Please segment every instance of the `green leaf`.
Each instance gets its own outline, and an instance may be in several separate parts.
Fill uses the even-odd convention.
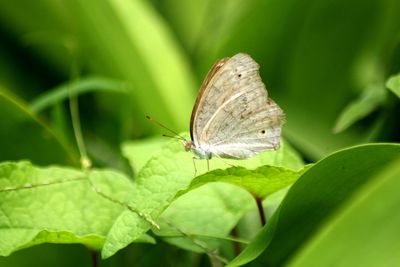
[[[218,169],[207,173],[195,178],[187,189],[178,192],[176,201],[174,201],[162,215],[160,221],[166,220],[168,222],[161,225],[161,231],[155,231],[156,235],[167,236],[166,241],[183,248],[199,252],[205,252],[209,253],[219,247],[228,238],[230,232],[244,214],[252,209],[256,209],[256,204],[254,200],[254,196],[265,198],[281,189],[291,185],[309,166],[297,171],[290,170],[282,167],[266,166],[261,166],[254,170],[249,170],[242,167],[234,167],[223,170]],[[173,235],[172,239],[169,235]]]
[[[68,99],[70,95],[75,96],[89,92],[98,91],[116,93],[123,93],[127,94],[129,90],[128,88],[128,84],[122,82],[100,77],[86,77],[74,82],[68,82],[48,91],[41,95],[31,102],[31,110],[36,113],[37,113],[48,107],[56,104],[60,102]]]
[[[255,259],[267,248],[271,241],[274,235],[278,222],[279,214],[280,210],[278,209],[272,218],[259,232],[252,240],[244,250],[227,265],[227,267],[231,267],[240,266],[249,263]]]
[[[230,266],[237,266],[252,261],[257,257],[256,263],[272,266],[279,266],[289,259],[314,233],[315,229],[321,227],[338,215],[342,205],[354,201],[353,197],[360,191],[366,183],[373,181],[377,178],[377,174],[389,164],[398,159],[400,155],[400,144],[372,144],[349,148],[335,153],[318,162],[302,175],[291,187],[279,208],[270,221],[259,234],[239,256],[231,262]]]
[[[149,214],[151,220],[157,220],[161,213],[172,201],[177,191],[187,187],[193,177],[193,168],[192,157],[182,149],[180,142],[174,140],[162,148],[162,150],[156,151],[154,155],[141,170],[135,180],[136,184],[135,198],[130,201],[130,204],[137,209]],[[151,225],[142,218],[126,209],[118,218],[116,222],[111,228],[102,251],[102,257],[105,258],[112,256],[115,252],[131,243],[137,238],[150,229]]]
[[[78,164],[78,158],[75,152],[64,144],[53,132],[30,111],[28,106],[21,100],[11,94],[4,89],[0,87],[0,144],[1,150],[0,157],[0,161],[13,160],[29,159],[34,162],[40,164]]]
[[[294,257],[288,266],[326,266],[330,265],[339,266],[396,266],[400,261],[400,256],[397,252],[400,248],[400,241],[398,237],[400,236],[400,214],[396,211],[400,204],[400,196],[399,192],[400,184],[400,155],[398,160],[385,165],[382,170],[375,174],[368,183],[360,188],[359,192],[356,192],[351,200],[344,204],[336,214],[336,216],[326,224],[308,241]]]
[[[98,103],[112,115],[119,118],[122,125],[119,135],[125,138],[141,128],[149,132],[151,125],[143,118],[145,114],[149,114],[173,128],[180,131],[186,129],[198,84],[190,65],[190,61],[164,19],[154,8],[151,2],[143,1],[115,0],[97,1],[93,0],[83,1],[74,0],[63,3],[48,1],[26,4],[17,2],[4,5],[0,12],[0,20],[10,26],[10,36],[30,36],[29,40],[35,40],[35,46],[28,47],[42,63],[49,64],[48,68],[56,68],[55,74],[70,77],[71,62],[78,62],[80,69],[88,73],[119,80],[129,82],[129,98],[116,95],[108,96],[97,96]],[[20,11],[26,8],[30,10],[29,16]],[[10,38],[17,42],[21,40]],[[178,95],[180,101],[175,101]],[[154,127],[153,131],[160,130]],[[41,77],[44,81],[47,77]]]
[[[124,157],[128,159],[131,166],[137,173],[146,163],[156,151],[161,149],[163,144],[164,146],[167,141],[165,137],[156,136],[154,137],[132,141],[127,141],[122,144],[121,149]]]
[[[400,98],[400,73],[389,78],[386,84],[386,87],[390,90],[396,95]]]
[[[253,2],[244,2],[240,0],[224,0],[216,2],[209,0],[182,1],[177,0],[161,1],[160,9],[164,16],[168,19],[169,23],[178,36],[178,39],[182,41],[187,50],[201,61],[204,56],[209,57],[210,53],[214,48],[216,44],[220,41],[221,37],[229,34],[230,28],[235,26],[234,22],[240,21],[242,15]],[[185,10],[185,12],[180,11]]]
[[[243,215],[250,210],[256,208],[256,204],[253,197],[249,193],[238,187],[224,183],[210,183],[187,193],[176,200],[165,210],[160,218],[160,230],[154,230],[155,234],[162,237],[166,241],[179,247],[197,252],[205,252],[210,254],[223,243],[232,239],[229,235],[231,231]]]
[[[99,192],[121,202],[132,196],[134,189],[133,185],[127,177],[112,171],[102,171],[94,170],[86,173],[76,169],[54,166],[43,168],[36,167],[27,162],[6,162],[0,164],[0,239],[4,241],[0,245],[0,255],[6,256],[17,250],[46,242],[53,243],[80,243],[95,249],[100,249],[104,242],[105,236],[117,217],[123,210],[123,206],[95,192],[94,187]],[[151,238],[145,236],[137,241],[152,242]]]
[[[342,112],[337,120],[333,130],[335,134],[343,131],[359,120],[370,114],[372,112],[380,105],[385,101],[386,92],[382,85],[376,85],[368,88],[364,90],[358,99],[350,103]]]
[[[162,237],[165,241],[178,247],[200,253],[206,253],[212,258],[219,261],[227,262],[220,258],[213,252],[223,250],[224,247],[232,248],[232,241],[237,243],[246,244],[250,242],[244,238],[249,238],[253,237],[261,225],[254,198],[246,191],[236,186],[225,183],[210,183],[187,193],[175,200],[160,217],[160,224],[161,230],[154,231],[157,235]],[[268,221],[268,215],[272,214],[282,199],[287,190],[280,191],[264,200],[263,204]],[[239,219],[242,220],[243,215],[248,215],[245,217],[251,221],[244,224],[251,229],[248,231],[242,227],[237,225]],[[241,238],[233,237],[230,235],[234,227],[240,234]],[[250,235],[243,234],[243,232],[251,232]]]
[[[254,170],[249,170],[239,167],[235,167],[224,170],[214,170],[194,179],[188,188],[183,191],[178,193],[179,196],[189,191],[211,182],[224,182],[233,184],[241,187],[245,189],[253,195],[262,198],[266,197],[277,191],[286,187],[294,182],[307,170],[309,166],[298,171],[272,166],[262,166]]]
[[[148,122],[142,116],[149,114],[174,129],[183,130],[189,120],[191,108],[195,97],[194,95],[196,84],[194,76],[191,72],[188,58],[186,58],[173,34],[161,16],[155,11],[150,2],[142,1],[116,0],[110,0],[99,2],[94,0],[82,1],[73,0],[65,4],[69,13],[80,27],[78,34],[78,44],[81,51],[90,61],[91,71],[126,81],[133,86],[129,91],[130,97],[121,99],[115,98],[108,101],[110,109],[120,104],[127,111],[124,115],[126,120],[134,119],[136,123],[149,128]],[[178,95],[180,101],[175,100]],[[117,114],[121,110],[114,110]]]
[[[142,211],[150,216],[149,221],[157,221],[162,212],[169,206],[176,197],[178,192],[188,187],[194,177],[195,171],[193,164],[193,154],[186,152],[179,140],[173,140],[160,150],[155,152],[153,156],[140,171],[135,181],[137,185],[134,198],[130,204],[138,210]],[[151,228],[152,225],[130,211],[126,209],[117,220],[117,222],[111,229],[102,251],[103,258],[109,257],[122,248],[126,246],[136,238]],[[210,162],[211,170],[230,167],[227,163],[250,168],[256,168],[262,165],[269,164],[275,166],[299,168],[303,166],[302,161],[290,146],[284,143],[280,149],[276,151],[269,151],[247,160],[233,161],[235,160],[223,160],[216,158]],[[206,161],[196,163],[197,174],[201,174],[207,172]],[[135,155],[132,156],[131,162],[135,162]],[[143,146],[152,149],[153,145]],[[129,150],[129,145],[124,148]],[[189,135],[183,134],[184,138]],[[135,149],[135,143],[132,148]]]
[[[268,151],[250,159],[244,160],[233,160],[216,158],[210,161],[210,165],[211,169],[215,169],[220,168],[224,169],[230,166],[228,165],[241,166],[248,168],[255,168],[262,165],[268,165],[287,168],[294,170],[299,170],[304,166],[304,162],[298,153],[284,140],[282,140],[280,149],[273,151]],[[132,141],[125,142],[122,146],[122,150],[124,155],[129,161],[132,167],[137,170],[140,170],[156,151],[160,149],[162,144],[165,144],[165,138],[158,137],[154,137],[146,140]],[[175,141],[175,150],[181,152],[186,155],[194,155],[184,152],[183,144]],[[185,132],[180,134],[180,135],[188,140],[190,139],[189,133]],[[202,168],[205,173],[205,171],[203,162],[200,161],[196,166]],[[193,162],[191,164],[193,167]]]

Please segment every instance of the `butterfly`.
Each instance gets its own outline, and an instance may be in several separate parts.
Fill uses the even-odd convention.
[[[197,159],[211,159],[214,155],[220,158],[241,159],[247,159],[267,150],[277,150],[280,145],[281,129],[285,119],[282,109],[269,97],[265,86],[259,74],[259,64],[247,54],[239,53],[230,58],[224,58],[215,63],[207,75],[200,89],[191,114],[190,129],[191,141],[179,136],[186,151],[190,151],[197,156]]]
[[[284,122],[284,114],[282,110],[272,99],[268,98],[268,93],[259,73],[259,66],[248,54],[240,53],[230,58],[224,58],[215,63],[207,75],[200,89],[192,111],[190,126],[191,141],[184,140],[183,144],[186,150],[192,152],[200,159],[211,159],[214,155],[222,158],[243,159],[252,157],[264,151],[278,149],[280,144],[281,128]]]

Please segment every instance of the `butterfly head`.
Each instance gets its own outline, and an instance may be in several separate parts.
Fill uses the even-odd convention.
[[[191,150],[195,149],[195,145],[194,145],[193,141],[189,141],[185,139],[183,140],[182,141],[183,145],[185,149],[185,151],[193,151]]]
[[[182,142],[185,149],[185,151],[190,151],[197,156],[198,156],[199,159],[210,159],[212,158],[212,154],[209,150],[199,147],[196,146],[193,141],[183,140]]]

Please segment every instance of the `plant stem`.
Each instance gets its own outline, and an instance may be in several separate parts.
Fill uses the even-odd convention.
[[[237,256],[240,254],[241,250],[241,248],[239,242],[235,241],[233,241],[232,245],[233,247],[234,255]],[[238,235],[238,230],[236,226],[232,229],[231,234],[234,238],[236,238],[240,235]]]
[[[77,63],[73,61],[71,68],[71,81],[69,87],[69,103],[72,125],[73,129],[78,149],[80,156],[81,165],[82,169],[87,170],[91,168],[91,162],[87,154],[84,142],[81,126],[79,114],[79,106],[77,97],[74,93],[74,87],[79,81],[79,72]]]
[[[98,259],[97,255],[98,257],[97,253],[98,254],[95,250],[89,249],[88,249],[90,253],[91,257],[92,267],[98,267],[98,260],[96,259]]]
[[[266,223],[266,219],[263,208],[262,203],[262,198],[258,197],[259,196],[254,196],[257,206],[259,214],[260,220],[263,227]]]

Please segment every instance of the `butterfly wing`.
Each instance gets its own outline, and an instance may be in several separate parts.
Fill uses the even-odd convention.
[[[214,83],[214,78],[219,71],[230,58],[223,58],[214,64],[206,76],[200,89],[196,99],[195,104],[192,111],[190,125],[190,132],[192,141],[198,140],[199,133],[198,130],[204,128],[206,121],[210,114],[214,113],[217,109],[217,105],[209,105],[209,101],[212,96],[209,95],[211,86],[208,86]],[[207,111],[202,108],[205,106],[208,108]],[[208,102],[205,103],[206,98]]]
[[[284,119],[283,112],[275,102],[268,98],[268,93],[259,75],[259,65],[249,56],[245,54],[238,54],[228,60],[224,59],[223,63],[218,68],[218,63],[214,66],[207,77],[197,100],[191,122],[192,139],[195,145],[209,151],[220,157],[242,159],[251,157],[263,151],[279,148],[281,129]]]

